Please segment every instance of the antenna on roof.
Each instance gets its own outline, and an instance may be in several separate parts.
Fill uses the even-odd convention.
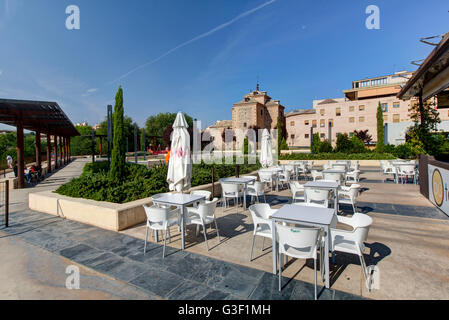
[[[256,91],[260,91],[259,80],[259,74],[257,77],[257,82]]]

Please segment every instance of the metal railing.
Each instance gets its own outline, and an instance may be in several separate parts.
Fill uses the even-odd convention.
[[[9,182],[10,181],[6,180],[4,181],[0,181],[0,226],[4,226],[7,228],[9,225]]]

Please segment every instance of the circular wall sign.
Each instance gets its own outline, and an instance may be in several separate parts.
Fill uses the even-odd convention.
[[[436,203],[439,207],[441,207],[443,203],[444,195],[443,183],[441,174],[438,169],[435,169],[433,173],[432,182],[433,196]]]

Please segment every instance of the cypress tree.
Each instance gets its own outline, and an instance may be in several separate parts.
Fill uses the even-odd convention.
[[[379,153],[383,153],[384,151],[384,131],[383,112],[382,107],[380,102],[379,102],[377,110],[377,137],[376,152]]]
[[[113,146],[111,160],[111,164],[110,177],[115,180],[123,180],[125,173],[125,168],[126,164],[125,159],[126,155],[125,150],[126,141],[125,143],[124,122],[123,95],[123,91],[120,85],[116,95],[115,100],[115,104],[113,118],[113,130],[114,134],[113,139]]]

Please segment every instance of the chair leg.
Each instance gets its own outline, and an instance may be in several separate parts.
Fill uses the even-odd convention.
[[[209,251],[208,243],[207,238],[205,225],[203,223],[203,232],[206,244],[207,251]]]
[[[163,258],[165,258],[166,241],[167,235],[167,231],[165,231],[164,234],[165,234],[164,239],[163,254]]]
[[[263,238],[262,248],[262,251],[264,251],[264,245],[265,237],[261,237]]]
[[[279,273],[278,271],[279,275],[279,292],[281,292],[282,286],[281,288],[281,283],[282,269],[280,261],[281,261],[281,254],[279,251]]]
[[[315,294],[314,297],[315,295],[315,300],[317,300],[317,277],[316,262],[316,258],[314,258],[314,283],[315,291],[314,289]]]
[[[219,242],[221,242],[217,223],[217,220],[214,218],[216,229],[217,234]]]
[[[250,263],[253,259],[252,260],[254,246],[255,239],[255,235],[253,234],[252,240],[252,244],[250,256]]]
[[[146,228],[145,240],[144,249],[144,256],[146,253],[147,240],[148,236],[148,225]]]
[[[169,243],[171,243],[171,236],[170,231],[170,227],[168,227],[168,233],[169,239]]]

